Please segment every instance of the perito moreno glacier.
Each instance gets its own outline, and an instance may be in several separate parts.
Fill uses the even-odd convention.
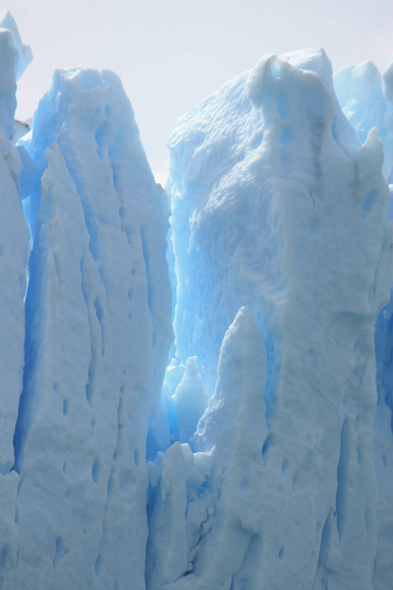
[[[50,89],[41,101],[30,126],[15,120],[17,81],[32,59],[32,51],[23,43],[11,14],[0,15],[0,588],[4,590],[393,590],[393,362],[392,229],[393,207],[388,184],[393,181],[393,61],[382,74],[371,62],[345,68],[335,75],[322,48],[263,58],[254,68],[225,85],[179,120],[168,143],[171,165],[166,191],[156,184],[144,152],[132,108],[116,73],[81,67],[55,71]]]

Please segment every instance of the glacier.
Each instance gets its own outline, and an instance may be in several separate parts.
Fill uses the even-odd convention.
[[[0,587],[4,590],[288,590],[393,590],[393,292],[392,288],[393,154],[393,64],[380,73],[370,61],[345,68],[335,74],[322,48],[266,57],[180,118],[168,143],[171,163],[166,190],[156,183],[144,151],[132,108],[116,73],[84,67],[58,69],[30,124],[15,120],[17,82],[32,59],[31,47],[23,44],[15,21],[8,11],[0,16],[0,316],[0,487]]]

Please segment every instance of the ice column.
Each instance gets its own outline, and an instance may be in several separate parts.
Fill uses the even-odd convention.
[[[29,233],[22,210],[19,190],[18,177],[23,167],[17,150],[12,148],[10,140],[14,125],[16,80],[21,61],[18,45],[19,34],[11,14],[0,15],[0,221],[0,401],[0,545],[0,585],[5,588],[15,567],[17,551],[16,545],[15,502],[19,479],[17,473],[11,470],[14,464],[14,451],[13,440],[22,385],[24,359],[25,315],[23,302],[26,288],[26,267],[28,260]]]
[[[166,240],[168,208],[165,192],[155,183],[143,150],[131,106],[117,77],[113,72],[77,69],[55,72],[51,89],[41,101],[33,121],[33,131],[23,142],[37,167],[36,183],[24,206],[34,239],[30,268],[31,279],[26,302],[26,352],[25,385],[21,401],[16,434],[16,468],[22,478],[16,506],[19,535],[19,558],[15,573],[15,586],[43,590],[75,587],[124,590],[143,588],[147,528],[146,505],[147,477],[145,458],[148,421],[159,402],[159,395],[172,340],[171,313],[171,290],[166,263]]]
[[[196,430],[199,420],[203,414],[208,404],[208,400],[199,371],[196,357],[192,357],[187,360],[183,377],[177,388],[173,399],[176,405],[179,434],[179,439],[181,443],[190,443],[190,440]]]
[[[377,486],[373,458],[372,429],[376,400],[374,337],[374,319],[388,299],[391,276],[390,233],[387,220],[388,188],[382,174],[383,148],[376,130],[372,129],[362,147],[341,109],[333,91],[331,65],[323,51],[306,51],[279,57],[267,56],[250,72],[232,81],[180,120],[169,143],[172,161],[169,188],[173,207],[173,239],[178,280],[175,324],[177,351],[182,361],[196,354],[208,393],[214,392],[215,369],[223,336],[242,305],[249,305],[264,336],[267,356],[266,415],[267,435],[259,453],[264,456],[268,487],[260,486],[255,493],[263,497],[264,514],[262,545],[252,549],[265,588],[316,588],[370,590],[377,545]],[[225,577],[222,588],[230,588],[231,581]]]
[[[388,305],[378,316],[375,326],[375,337],[377,368],[378,401],[374,421],[374,455],[378,486],[378,541],[373,580],[374,590],[388,590],[393,584],[393,451],[392,420],[391,416],[393,408],[392,389],[392,315],[393,305],[392,298]],[[392,62],[381,75],[372,62],[366,62],[357,66],[350,66],[338,72],[334,77],[334,85],[344,113],[357,132],[359,138],[362,142],[371,128],[376,126],[384,146],[384,162],[383,169],[385,177],[392,182],[393,154],[393,65]],[[393,219],[393,200],[391,195],[388,218]]]

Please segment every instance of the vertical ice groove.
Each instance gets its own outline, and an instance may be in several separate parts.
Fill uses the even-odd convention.
[[[337,469],[337,481],[336,504],[337,525],[339,540],[340,542],[344,531],[345,521],[345,509],[347,497],[348,475],[350,456],[351,441],[350,424],[348,417],[345,417],[340,436],[340,454]]]
[[[257,457],[266,473],[263,489],[263,545],[255,563],[266,587],[313,587],[319,560],[315,544],[315,522],[323,523],[337,501],[337,528],[331,515],[321,551],[318,584],[325,583],[324,570],[329,571],[329,589],[369,590],[377,541],[376,515],[377,493],[372,446],[372,425],[376,399],[373,325],[376,316],[387,301],[391,276],[390,229],[387,222],[388,190],[382,171],[385,136],[380,139],[370,116],[360,140],[343,113],[333,89],[331,65],[323,50],[309,50],[281,56],[267,56],[251,71],[223,87],[179,121],[170,140],[171,166],[167,188],[173,205],[172,236],[178,281],[175,326],[177,353],[181,361],[196,355],[207,391],[211,396],[216,378],[216,366],[223,337],[240,307],[248,304],[264,337],[267,357],[266,426]],[[200,553],[195,566],[197,588],[209,566],[209,555]],[[340,100],[355,90],[343,87]],[[294,541],[300,535],[306,541],[300,546]],[[381,117],[387,111],[381,101]]]
[[[117,412],[118,421],[117,426],[117,435],[116,444],[112,459],[112,464],[107,484],[107,492],[102,524],[102,529],[100,539],[98,546],[99,554],[96,561],[102,559],[101,555],[103,543],[106,531],[107,514],[112,492],[113,484],[116,472],[116,463],[118,455],[121,449],[122,437],[124,425],[123,423],[124,417],[122,414],[122,402],[124,390],[124,384],[120,389],[118,409]]]
[[[313,586],[313,590],[327,590],[328,586],[328,571],[326,567],[329,551],[331,531],[331,526],[332,514],[330,510],[325,522],[322,531],[320,542],[319,552],[318,556],[317,569]]]
[[[90,357],[86,381],[86,398],[89,404],[92,404],[92,400],[94,393],[94,378],[95,372],[94,368],[97,361],[97,349],[96,342],[97,340],[94,336],[95,332],[94,327],[94,323],[91,318],[91,307],[89,293],[86,284],[86,280],[85,269],[87,265],[85,267],[85,258],[83,257],[80,265],[81,277],[81,288],[86,307],[89,327],[90,341]]]
[[[393,327],[392,315],[393,307],[393,297],[391,292],[390,302],[377,318],[375,329],[375,342],[377,366],[377,376],[378,402],[374,419],[374,460],[377,477],[379,494],[377,512],[378,530],[377,549],[373,577],[373,590],[388,590],[393,584],[393,484],[393,420],[392,369]]]

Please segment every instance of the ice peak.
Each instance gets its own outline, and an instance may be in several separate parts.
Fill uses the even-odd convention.
[[[33,59],[32,51],[30,46],[22,44],[22,42],[18,27],[12,15],[8,10],[0,14],[0,29],[5,29],[11,31],[19,57],[16,67],[16,80],[19,80],[26,69]]]
[[[204,387],[202,379],[200,375],[196,357],[191,357],[186,361],[185,371],[181,381],[177,387],[175,392],[174,399],[177,409],[178,419],[179,437],[180,443],[189,443],[197,427],[198,421],[203,414],[208,404],[208,397]]]

